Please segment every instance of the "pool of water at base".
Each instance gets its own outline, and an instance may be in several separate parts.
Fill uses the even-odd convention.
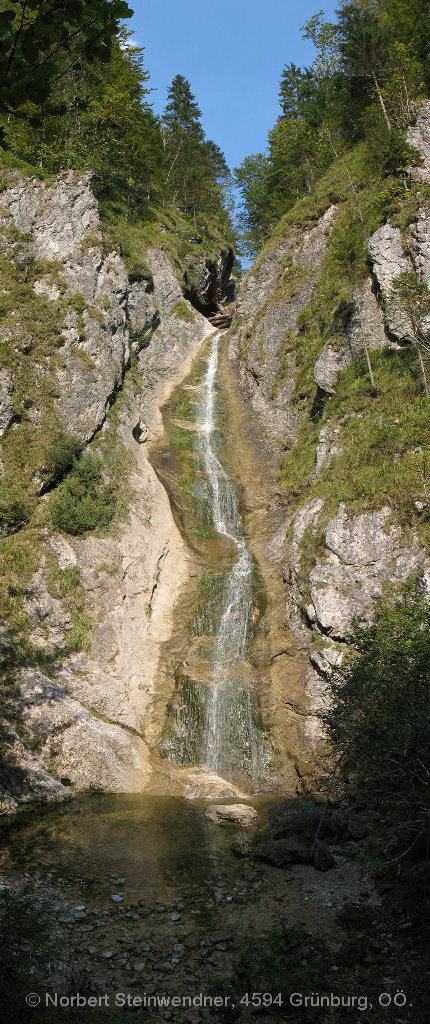
[[[178,895],[190,897],[211,881],[233,879],[244,866],[231,849],[232,838],[239,832],[246,835],[247,829],[212,824],[203,814],[211,800],[190,800],[167,796],[123,795],[103,795],[95,794],[76,799],[66,804],[23,811],[0,828],[0,870],[9,876],[26,872],[43,880],[59,878],[84,886],[95,901],[115,892],[122,893],[127,900],[155,900],[170,902]],[[267,809],[276,797],[264,795],[245,801],[258,810],[261,827],[267,822]],[[121,888],[114,888],[117,877],[126,879]]]

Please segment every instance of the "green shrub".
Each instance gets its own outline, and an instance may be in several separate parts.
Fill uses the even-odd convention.
[[[35,506],[34,499],[19,482],[11,480],[6,475],[0,485],[0,534],[9,534],[14,533],[21,529],[30,519]]]
[[[249,938],[245,941],[241,955],[233,966],[233,972],[229,980],[214,978],[210,986],[214,991],[227,990],[234,1005],[268,1007],[273,1004],[273,1012],[280,1014],[279,1020],[285,1019],[281,1006],[288,1007],[288,1021],[315,1022],[315,1009],[302,1005],[296,1013],[293,1008],[294,1004],[289,1005],[289,994],[316,991],[326,991],[327,973],[330,968],[332,955],[323,941],[311,934],[302,923],[298,922],[291,927],[280,926],[278,930],[265,933],[263,943],[261,936]],[[236,1020],[229,1007],[221,1015],[223,1020]],[[331,990],[336,991],[336,979],[332,979]]]
[[[53,907],[49,903],[38,898],[26,888],[18,892],[6,890],[0,901],[0,981],[2,985],[2,1018],[10,1024],[18,1024],[25,1016],[25,997],[30,992],[37,992],[46,986],[46,974],[50,959],[56,952],[52,935],[53,931]],[[43,1008],[31,1010],[31,1019],[38,1023],[45,1019]]]
[[[106,527],[110,522],[114,513],[114,500],[115,490],[113,486],[104,484],[102,475],[100,458],[88,452],[78,460],[75,459],[72,470],[66,479],[58,488],[51,502],[51,516],[54,527],[67,533],[78,535],[99,527]]]
[[[47,484],[52,486],[59,482],[65,474],[73,465],[75,460],[82,450],[82,443],[78,438],[58,430],[47,450],[45,458],[45,464],[42,470],[42,477]]]
[[[429,788],[430,768],[430,725],[429,702],[430,680],[430,604],[417,590],[416,581],[408,581],[398,594],[391,592],[378,604],[375,622],[370,627],[356,626],[350,639],[352,654],[331,680],[332,705],[324,717],[336,746],[348,752],[348,759],[358,782],[367,793],[377,797],[379,810],[384,810],[407,827],[408,832],[429,834],[430,804]]]

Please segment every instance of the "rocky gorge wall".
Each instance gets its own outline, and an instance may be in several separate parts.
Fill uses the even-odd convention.
[[[7,811],[28,800],[67,798],[71,792],[92,788],[133,793],[148,787],[150,779],[151,714],[155,701],[160,651],[173,630],[173,609],[189,572],[186,548],[172,517],[168,498],[147,457],[148,443],[161,431],[160,405],[189,368],[200,345],[213,329],[207,319],[183,295],[190,288],[162,248],[147,248],[144,254],[149,273],[129,277],[120,254],[107,246],[89,175],[66,174],[47,182],[10,171],[0,199],[3,255],[21,278],[20,300],[1,327],[0,422],[4,445],[3,473],[7,475],[10,438],[20,438],[22,453],[26,445],[24,429],[43,440],[45,422],[86,444],[94,439],[120,444],[120,460],[129,460],[128,480],[129,509],[113,530],[72,537],[55,532],[47,519],[35,526],[41,550],[37,568],[24,586],[23,611],[27,618],[32,658],[24,658],[17,677],[19,725],[7,725],[8,750],[1,769],[1,808]],[[210,313],[230,273],[232,254],[227,246],[215,260],[195,257],[193,300]],[[77,571],[90,628],[90,642],[78,651],[68,643],[73,622],[65,590]],[[56,349],[40,352],[39,340],[31,331],[31,311],[34,300],[45,324],[55,320]],[[49,500],[48,487],[35,471],[31,481],[42,513]],[[35,372],[36,385],[18,412],[17,396]]]
[[[367,273],[355,284],[348,281],[349,294],[338,286],[332,266],[342,267],[339,240],[345,248],[345,212],[359,201],[344,191],[334,203],[332,185],[312,205],[289,212],[243,280],[229,341],[229,356],[247,402],[272,476],[266,504],[283,514],[281,524],[266,542],[266,552],[283,582],[285,607],[297,641],[308,660],[305,708],[307,736],[311,751],[321,732],[316,712],[325,704],[327,679],[343,660],[353,621],[368,623],[387,583],[395,586],[415,572],[423,588],[429,587],[429,546],[424,527],[429,517],[425,462],[428,440],[425,425],[426,402],[421,385],[417,400],[408,392],[404,403],[370,387],[366,358],[390,377],[390,388],[406,363],[419,375],[415,327],[400,300],[396,284],[400,274],[413,273],[418,283],[430,281],[430,254],[429,243],[430,197],[424,184],[429,177],[430,104],[425,103],[410,134],[410,142],[421,149],[423,165],[415,170],[403,201],[411,205],[372,231],[368,240]],[[400,486],[395,469],[402,462],[402,477]],[[427,321],[421,327],[429,336]]]
[[[183,267],[163,242],[142,245],[142,267],[129,272],[120,252],[107,242],[89,175],[68,174],[44,181],[10,170],[0,199],[1,257],[5,271],[0,348],[0,432],[4,446],[0,470],[6,491],[22,474],[32,494],[31,516],[20,522],[19,491],[3,536],[17,540],[12,559],[24,568],[20,588],[26,645],[15,665],[17,715],[6,726],[7,751],[0,772],[1,807],[5,812],[34,799],[61,799],[90,788],[117,792],[186,791],[190,773],[165,767],[156,751],[166,705],[174,689],[174,665],[186,613],[185,593],[199,573],[167,495],[148,458],[163,430],[160,408],[185,377],[218,316],[225,327],[226,307],[222,302],[233,259],[227,246],[209,257],[191,251]],[[328,272],[342,217],[348,216],[348,197],[329,187],[305,215],[298,207],[277,230],[242,282],[235,320],[224,345],[229,354],[222,371],[237,450],[233,464],[244,491],[244,526],[266,584],[268,606],[253,651],[254,667],[270,680],[261,694],[261,715],[285,766],[289,790],[305,791],[308,766],[322,736],[318,714],[325,699],[327,679],[343,658],[353,620],[368,622],[387,583],[396,585],[414,573],[428,586],[430,564],[425,529],[428,513],[423,423],[427,424],[426,407],[411,386],[396,397],[396,384],[417,366],[414,325],[395,288],[398,275],[413,272],[422,283],[430,280],[430,195],[427,190],[430,105],[425,105],[412,132],[424,159],[402,213],[369,231],[367,273],[342,291]],[[47,479],[38,452],[59,430],[88,450],[107,454],[106,470],[124,477],[124,503],[111,528],[73,536],[53,529],[48,510],[59,479]],[[382,385],[370,389],[365,353]],[[84,642],[71,642],[78,620],[84,623]],[[10,626],[0,636],[7,664]],[[197,770],[192,792],[202,792]],[[15,580],[8,589],[13,609]]]

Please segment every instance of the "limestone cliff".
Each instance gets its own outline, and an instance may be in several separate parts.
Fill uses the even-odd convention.
[[[128,274],[120,254],[107,244],[89,175],[66,174],[47,182],[10,171],[1,198],[2,251],[17,297],[1,328],[0,426],[4,444],[2,471],[8,496],[21,486],[14,452],[17,441],[32,501],[22,515],[6,509],[4,535],[17,569],[20,545],[25,547],[27,571],[21,576],[20,625],[7,618],[3,649],[5,665],[9,664],[10,643],[26,648],[14,662],[12,712],[8,705],[3,739],[7,748],[0,779],[3,810],[33,799],[64,799],[73,791],[93,787],[113,791],[140,791],[148,785],[152,711],[155,701],[160,652],[171,634],[173,608],[189,571],[185,546],[173,520],[168,499],[147,458],[147,442],[161,430],[160,404],[188,369],[199,346],[213,329],[206,318],[184,297],[189,294],[200,310],[213,311],[230,271],[233,256],[227,246],[201,268],[201,257],[188,258],[188,277],[169,257],[161,245],[142,248],[143,273]],[[61,473],[45,473],[49,432],[84,445],[94,439],[103,460],[105,451],[113,479],[127,467],[125,486],[128,509],[117,514],[113,529],[72,537],[53,531],[45,512]],[[89,637],[85,642],[69,642],[78,620],[84,614]],[[79,600],[72,603],[69,592],[74,587]]]
[[[355,218],[362,233],[367,215],[369,226],[374,224],[381,197],[372,193],[372,183],[362,173],[360,221],[356,212],[357,194],[349,195],[342,162],[326,186],[320,186],[314,199],[304,200],[285,217],[243,280],[229,343],[229,355],[250,405],[265,454],[272,467],[272,489],[267,505],[283,510],[283,524],[266,548],[284,582],[284,600],[298,640],[309,659],[307,690],[308,735],[313,738],[319,726],[312,713],[324,702],[325,681],[342,659],[353,620],[368,622],[386,583],[395,585],[413,573],[428,587],[429,548],[426,407],[416,345],[416,325],[399,297],[398,278],[412,271],[418,283],[430,280],[429,218],[430,212],[428,191],[430,104],[424,104],[409,140],[422,150],[423,164],[392,212],[368,237],[368,265],[357,282],[348,277],[349,220]],[[410,386],[400,394],[405,375],[411,375]],[[429,331],[427,322],[420,324],[423,336]],[[374,366],[375,387],[368,375]]]

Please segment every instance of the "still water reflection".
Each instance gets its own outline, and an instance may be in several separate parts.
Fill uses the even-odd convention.
[[[55,876],[83,882],[91,887],[93,896],[103,896],[115,890],[111,876],[124,877],[126,897],[130,899],[156,899],[168,902],[180,892],[185,896],[193,894],[211,879],[232,877],[238,870],[238,862],[231,850],[231,842],[236,829],[218,827],[207,820],[203,812],[209,801],[199,800],[191,801],[169,796],[91,795],[59,807],[21,813],[11,824],[0,831],[0,855],[7,870],[39,872],[43,878],[50,872]],[[256,797],[251,802],[261,813],[263,824],[271,797]]]

